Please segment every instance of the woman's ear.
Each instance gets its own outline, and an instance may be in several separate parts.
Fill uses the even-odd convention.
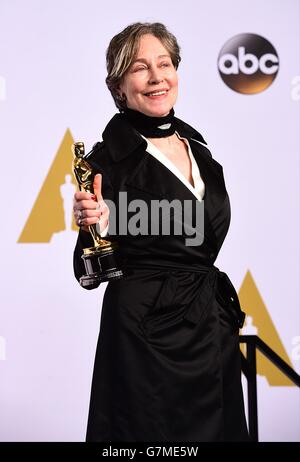
[[[122,91],[117,90],[117,99],[124,102],[126,101],[126,97],[125,93],[121,92]]]
[[[119,82],[119,84],[116,89],[116,91],[122,101],[126,101],[126,95],[124,90],[123,79]]]

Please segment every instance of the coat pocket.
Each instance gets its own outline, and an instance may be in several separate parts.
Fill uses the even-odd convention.
[[[141,327],[146,335],[165,330],[177,324],[182,321],[184,312],[184,307],[181,307],[176,301],[176,296],[178,284],[174,272],[168,272],[164,277],[161,288],[154,305],[144,316],[141,321]]]

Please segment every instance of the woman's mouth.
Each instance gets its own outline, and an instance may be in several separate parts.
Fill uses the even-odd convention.
[[[159,90],[161,91],[156,91],[145,93],[145,96],[152,98],[157,98],[165,96],[167,94],[168,90]]]

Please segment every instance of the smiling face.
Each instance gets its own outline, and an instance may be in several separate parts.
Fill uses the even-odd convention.
[[[120,95],[125,95],[127,107],[153,117],[161,117],[167,115],[176,102],[178,91],[178,79],[176,70],[173,64],[169,53],[158,38],[150,34],[146,34],[141,37],[137,56],[126,73],[119,88]]]

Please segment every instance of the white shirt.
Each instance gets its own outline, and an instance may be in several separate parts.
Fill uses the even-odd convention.
[[[191,172],[194,184],[194,188],[172,161],[168,158],[152,143],[146,138],[142,135],[147,142],[147,146],[146,151],[152,155],[171,171],[195,196],[200,202],[203,199],[205,191],[205,185],[201,177],[200,171],[198,166],[193,155],[190,145],[187,139],[182,137],[176,132],[175,132],[179,139],[184,141],[188,148],[188,152],[191,162],[192,168],[192,172]]]

